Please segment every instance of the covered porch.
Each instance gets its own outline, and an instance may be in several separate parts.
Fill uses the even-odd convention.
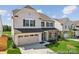
[[[61,33],[59,33],[61,32],[56,29],[52,30],[50,30],[42,32],[42,41],[44,42],[45,41],[58,40],[59,40],[60,36]]]

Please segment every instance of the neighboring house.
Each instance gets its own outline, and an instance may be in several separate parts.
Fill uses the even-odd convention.
[[[69,18],[63,18],[58,20],[61,24],[62,26],[62,31],[69,31],[73,29],[74,25],[72,21],[71,22]]]
[[[21,9],[17,9],[13,10],[13,14],[12,19],[13,19],[12,32],[13,40],[14,42],[17,46],[27,44],[31,44],[35,43],[44,42],[49,40],[53,38],[53,37],[56,38],[58,37],[56,36],[59,31],[62,30],[62,27],[60,23],[54,19],[52,19],[49,17],[43,14],[38,12],[33,8],[30,6],[25,6],[25,7]]]
[[[68,18],[63,18],[58,21],[62,24],[62,31],[66,33],[72,31],[73,35],[72,33],[73,37],[77,38],[75,37],[79,37],[79,21],[72,21]]]
[[[0,17],[0,36],[1,38],[3,31],[2,22],[1,15]]]
[[[62,27],[63,36],[66,38],[70,37],[74,37],[74,33],[73,28],[74,30],[74,25],[72,21],[68,18],[62,18],[57,20],[61,23]]]
[[[63,28],[62,25],[58,20],[59,19],[57,19],[53,18],[55,19],[51,19],[55,22],[54,27],[60,31],[64,30],[61,28]]]
[[[79,38],[79,21],[73,21],[74,25],[75,25],[74,32],[76,37]]]

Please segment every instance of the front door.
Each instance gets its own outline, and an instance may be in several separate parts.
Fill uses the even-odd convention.
[[[46,41],[46,32],[43,32],[42,35],[42,42]]]

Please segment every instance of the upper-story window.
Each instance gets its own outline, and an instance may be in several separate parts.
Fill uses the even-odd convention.
[[[43,22],[41,22],[41,27],[44,27],[45,25],[45,23]]]
[[[35,26],[35,20],[27,20],[23,19],[23,26]]]
[[[35,20],[30,20],[30,26],[35,26]]]
[[[23,19],[23,26],[29,26],[29,20],[27,20]]]
[[[46,26],[49,27],[49,22],[46,22]]]
[[[53,23],[50,23],[50,26],[53,27]]]
[[[73,24],[72,23],[70,28],[72,29],[75,29],[75,25]]]

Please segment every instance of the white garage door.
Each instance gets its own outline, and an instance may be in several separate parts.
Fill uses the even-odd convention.
[[[18,35],[18,45],[31,44],[38,42],[39,42],[39,35],[37,34],[22,34]]]

